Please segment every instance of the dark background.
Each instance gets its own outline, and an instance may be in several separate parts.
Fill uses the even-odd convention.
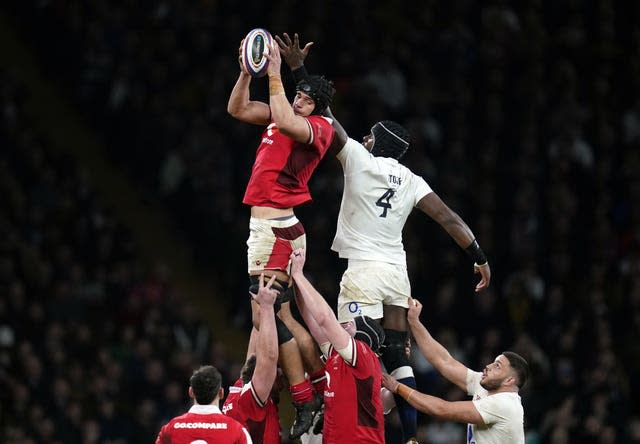
[[[470,261],[438,225],[416,213],[403,230],[413,293],[425,304],[422,320],[454,355],[471,368],[480,369],[505,348],[526,354],[534,373],[523,394],[528,442],[640,442],[638,395],[640,304],[640,9],[636,3],[610,0],[572,1],[329,2],[111,1],[36,1],[3,1],[3,60],[0,70],[0,233],[0,440],[13,443],[152,442],[161,424],[187,408],[185,384],[193,368],[205,362],[219,366],[227,383],[236,379],[250,323],[245,278],[249,211],[241,202],[262,128],[236,121],[226,114],[227,99],[238,74],[237,49],[243,36],[253,27],[265,27],[275,34],[300,32],[303,42],[315,41],[306,66],[333,79],[337,89],[333,110],[353,138],[360,139],[378,119],[394,119],[412,131],[412,147],[403,162],[419,175],[469,224],[490,260],[493,273],[491,289],[477,296]],[[344,264],[330,249],[341,195],[342,177],[337,160],[327,156],[310,181],[314,201],[296,211],[308,234],[308,275],[333,306]],[[420,390],[452,400],[467,398],[442,380],[416,352],[414,357]],[[463,442],[464,428],[420,416],[420,443]],[[253,98],[267,98],[267,79],[253,80]],[[390,426],[389,442],[400,442]]]

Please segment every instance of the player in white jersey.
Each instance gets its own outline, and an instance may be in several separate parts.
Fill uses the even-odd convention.
[[[451,402],[419,392],[399,382],[391,376],[383,374],[383,385],[401,397],[422,412],[446,420],[468,423],[466,444],[524,444],[524,413],[520,397],[518,393],[528,378],[529,368],[526,360],[514,352],[506,351],[501,354],[481,372],[472,371],[455,359],[451,355],[442,345],[435,340],[419,320],[422,304],[417,300],[408,298],[408,322],[419,349],[427,359],[443,376],[473,397],[471,401]]]
[[[475,291],[484,290],[490,283],[491,271],[486,257],[466,223],[442,201],[423,179],[398,162],[409,148],[409,134],[403,127],[392,121],[377,122],[372,128],[371,133],[364,137],[362,144],[349,137],[344,129],[328,107],[325,115],[333,119],[335,134],[330,150],[336,155],[344,170],[344,188],[336,234],[332,247],[341,257],[348,259],[348,266],[341,279],[337,311],[339,321],[343,323],[358,315],[366,315],[381,322],[385,330],[386,340],[382,360],[387,370],[406,385],[415,387],[415,377],[404,349],[408,328],[406,320],[407,300],[411,293],[402,238],[403,226],[415,206],[442,226],[461,248],[465,249],[474,262],[474,271],[482,275]],[[291,69],[296,83],[307,76],[304,61],[313,42],[309,42],[301,50],[297,33],[292,41],[287,34],[283,34],[284,39],[276,36],[283,58]],[[406,442],[416,442],[417,411],[399,397],[395,397]]]

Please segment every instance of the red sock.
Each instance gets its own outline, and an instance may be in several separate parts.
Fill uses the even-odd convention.
[[[298,384],[290,386],[290,390],[293,400],[296,404],[300,404],[310,402],[313,398],[313,387],[309,380],[305,379],[305,380]]]
[[[326,386],[326,376],[324,368],[322,368],[314,372],[309,375],[311,383],[312,383],[317,393],[324,397],[324,393]]]

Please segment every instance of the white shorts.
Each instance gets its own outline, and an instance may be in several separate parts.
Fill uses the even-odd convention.
[[[306,247],[306,235],[303,226],[294,215],[284,220],[250,218],[250,233],[247,241],[248,251],[248,272],[267,270],[280,270],[289,274],[290,268],[290,255],[294,249]]]
[[[408,308],[407,299],[412,294],[406,266],[374,261],[349,260],[347,269],[344,273],[341,280],[337,306],[337,314],[339,322],[345,322],[359,315],[365,315],[375,319],[381,319],[383,315],[383,305],[390,305]]]

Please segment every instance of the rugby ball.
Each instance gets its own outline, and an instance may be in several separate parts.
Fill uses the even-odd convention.
[[[242,52],[242,62],[247,72],[253,77],[262,77],[266,74],[269,62],[266,56],[264,55],[265,51],[269,51],[268,47],[272,42],[272,36],[266,29],[260,28],[255,28],[248,33],[243,41]]]

